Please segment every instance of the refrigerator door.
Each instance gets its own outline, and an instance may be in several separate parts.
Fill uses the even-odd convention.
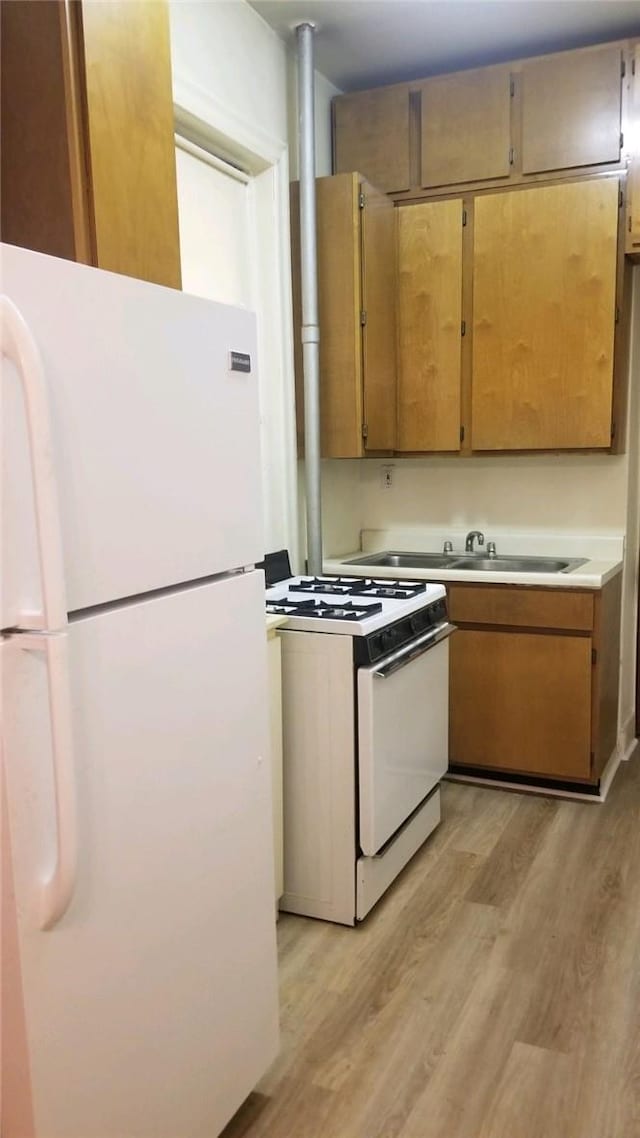
[[[0,439],[2,454],[2,627],[51,627],[23,614],[44,612],[35,509],[46,464],[33,464],[34,447],[41,456],[49,433],[52,455],[47,455],[58,501],[68,612],[254,564],[262,557],[259,419],[255,347],[255,318],[248,312],[119,275],[5,245],[0,247],[3,291],[11,301],[2,318],[2,397]],[[42,366],[44,394],[35,413],[36,432],[30,435],[27,391],[38,356]],[[32,350],[21,356],[15,325],[22,316]]]
[[[68,810],[55,810],[56,768],[69,760],[52,749],[49,660],[34,637],[15,635],[3,641],[4,736],[11,857],[15,884],[17,937],[28,1070],[37,1138],[199,1138],[220,1132],[274,1058],[277,1047],[277,984],[263,590],[263,575],[255,571],[72,620],[67,633],[70,676],[74,795],[67,795]],[[68,826],[75,832],[70,903],[47,931],[42,931],[42,887],[69,841]]]

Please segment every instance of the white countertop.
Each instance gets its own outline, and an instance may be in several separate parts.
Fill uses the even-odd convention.
[[[454,554],[463,552],[465,534],[452,529],[448,533],[425,528],[410,531],[388,530],[362,531],[362,548],[352,552],[326,557],[323,562],[324,573],[387,578],[402,577],[446,582],[497,583],[526,586],[598,589],[623,569],[624,539],[622,535],[537,534],[493,531],[485,530],[485,542],[496,542],[497,555],[548,556],[559,558],[587,558],[586,563],[569,572],[516,572],[429,568],[400,569],[393,567],[348,564],[351,560],[382,550],[401,552],[442,552],[445,539],[453,542]],[[476,552],[484,552],[481,546]]]

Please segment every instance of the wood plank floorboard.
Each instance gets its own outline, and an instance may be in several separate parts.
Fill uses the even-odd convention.
[[[225,1130],[223,1138],[640,1138],[640,754],[619,770],[605,805],[549,799],[456,783],[443,785],[443,822],[366,921],[354,930],[284,914],[279,923],[282,1048],[276,1063]]]

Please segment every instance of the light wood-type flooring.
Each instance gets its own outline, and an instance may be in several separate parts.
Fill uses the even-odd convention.
[[[224,1138],[640,1138],[640,751],[621,767],[605,805],[579,803],[449,783],[443,786],[444,822],[364,924],[354,930],[283,914],[279,923],[281,974],[282,1048],[278,1061],[224,1132]]]

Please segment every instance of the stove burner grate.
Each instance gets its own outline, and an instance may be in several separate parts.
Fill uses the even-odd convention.
[[[408,580],[350,577],[305,577],[289,587],[289,591],[293,593],[328,594],[335,596],[368,596],[397,600],[409,599],[426,591],[426,583],[422,581]]]

